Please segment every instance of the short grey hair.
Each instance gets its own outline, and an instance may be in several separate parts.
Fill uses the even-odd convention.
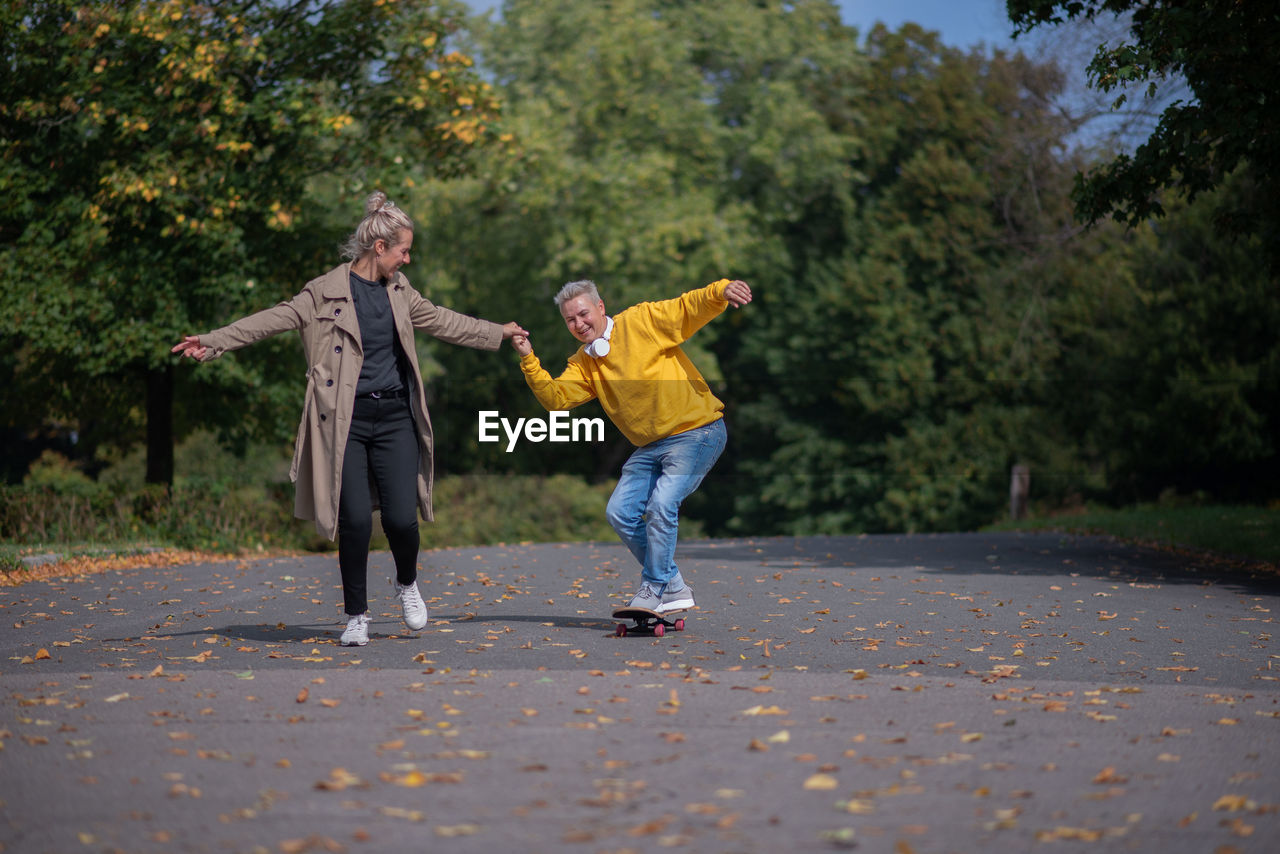
[[[585,279],[570,282],[564,285],[554,297],[554,302],[558,309],[562,308],[563,304],[568,301],[581,296],[587,296],[595,303],[601,301],[597,286],[592,280]]]
[[[414,228],[413,222],[405,212],[388,199],[383,191],[374,191],[366,200],[365,208],[366,214],[355,230],[342,247],[342,257],[354,261],[371,251],[378,240],[384,240],[389,246],[394,244],[401,231],[406,230],[412,232]]]

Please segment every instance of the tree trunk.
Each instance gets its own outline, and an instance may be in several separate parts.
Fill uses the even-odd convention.
[[[1012,467],[1010,487],[1010,517],[1014,520],[1019,520],[1025,518],[1027,514],[1030,486],[1030,471],[1027,465],[1018,464]]]
[[[173,407],[174,377],[174,367],[170,364],[151,370],[146,373],[146,428],[147,432],[146,483],[172,486],[174,471]]]

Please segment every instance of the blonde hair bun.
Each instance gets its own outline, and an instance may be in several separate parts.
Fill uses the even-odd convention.
[[[364,217],[342,247],[342,256],[353,261],[372,251],[376,242],[381,239],[389,245],[394,243],[399,233],[404,230],[413,231],[414,224],[407,214],[388,199],[386,193],[380,190],[374,190],[366,199]]]
[[[368,196],[365,205],[365,212],[366,216],[374,214],[382,210],[387,203],[388,199],[386,193],[380,190],[376,190]]]

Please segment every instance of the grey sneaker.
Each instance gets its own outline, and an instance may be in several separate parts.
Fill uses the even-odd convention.
[[[394,579],[390,579],[396,596],[400,601],[405,622],[410,629],[416,631],[423,629],[428,621],[428,610],[420,594],[416,581],[406,586],[402,586]]]
[[[687,585],[677,591],[669,589],[664,590],[659,607],[655,609],[660,613],[689,609],[695,607],[695,603],[691,586]]]
[[[654,587],[647,582],[642,582],[639,592],[633,597],[628,606],[631,608],[641,608],[654,611],[658,611],[662,603],[662,597]]]
[[[341,637],[341,646],[363,646],[368,644],[368,626],[370,619],[367,613],[349,617],[347,626]]]

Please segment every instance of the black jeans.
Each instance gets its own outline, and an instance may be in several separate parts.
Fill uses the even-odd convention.
[[[355,401],[343,463],[338,525],[339,559],[346,615],[353,616],[367,612],[367,566],[372,527],[372,501],[370,481],[376,486],[382,523],[395,562],[397,581],[404,586],[416,581],[419,544],[417,498],[417,482],[419,451],[417,436],[407,398],[359,399]]]

